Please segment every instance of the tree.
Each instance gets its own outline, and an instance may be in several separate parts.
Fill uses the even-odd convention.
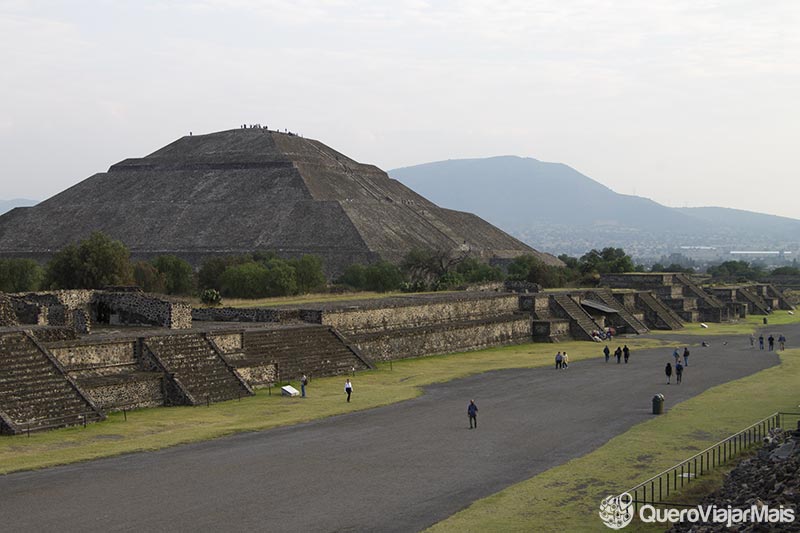
[[[378,292],[386,292],[399,289],[404,280],[402,273],[396,265],[386,261],[382,261],[376,264],[368,266],[365,271],[365,289]]]
[[[532,255],[524,255],[516,258],[510,263],[508,269],[509,275],[509,279],[519,281],[527,281],[532,283],[536,283],[546,288],[561,287],[565,286],[568,280],[567,269],[546,264],[536,257]]]
[[[192,293],[194,288],[194,271],[189,263],[173,255],[163,255],[156,258],[152,261],[153,266],[161,273],[165,276],[165,286],[167,294],[180,294],[184,295]]]
[[[38,290],[44,278],[44,271],[35,260],[28,259],[0,259],[0,292],[22,292]]]
[[[599,251],[594,249],[582,256],[579,260],[579,267],[581,272],[585,274],[590,273],[604,274],[605,273],[621,273],[634,271],[635,267],[632,258],[626,254],[622,248],[607,247]]]
[[[235,265],[228,267],[220,277],[221,294],[227,297],[250,298],[257,298],[266,296],[266,278],[268,274],[268,270],[261,263],[251,262]]]
[[[135,283],[146,292],[157,293],[165,293],[167,284],[166,275],[158,270],[155,266],[149,262],[143,261],[139,261],[133,265],[133,274]]]
[[[785,266],[783,267],[779,267],[772,270],[771,275],[794,276],[800,276],[800,268],[795,267],[791,266]]]
[[[718,265],[709,267],[706,272],[715,278],[735,278],[745,280],[754,280],[764,275],[763,269],[756,265],[752,265],[745,261],[726,261]]]
[[[318,256],[312,255],[304,255],[299,259],[290,261],[290,265],[294,268],[296,276],[297,289],[300,293],[304,294],[319,290],[325,287],[326,279],[324,274],[322,261]]]
[[[338,280],[338,282],[353,288],[362,290],[366,288],[366,272],[367,268],[363,265],[359,264],[353,264],[347,267],[347,268]]]
[[[45,285],[51,288],[60,289],[93,289],[116,285],[126,285],[133,282],[133,271],[130,261],[128,248],[121,242],[113,239],[100,232],[95,232],[88,238],[76,244],[71,244],[55,254],[46,267]]]
[[[468,257],[455,266],[455,272],[461,275],[466,283],[476,283],[492,281],[502,281],[505,277],[501,269],[491,266],[472,257]]]
[[[297,293],[298,287],[295,269],[288,263],[280,259],[272,259],[266,263],[267,270],[267,274],[265,278],[265,288],[267,296],[283,296]]]

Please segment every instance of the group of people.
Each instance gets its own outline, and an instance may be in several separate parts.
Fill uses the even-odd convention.
[[[688,367],[688,363],[690,354],[688,347],[684,347],[683,353],[681,353],[677,347],[673,350],[674,366],[674,371],[676,379],[676,383],[679,384],[682,382],[682,378],[684,367]],[[671,384],[671,379],[673,372],[673,368],[672,364],[668,362],[666,365],[665,370],[667,384]]]
[[[626,344],[622,347],[617,347],[613,353],[617,360],[617,364],[620,364],[623,357],[626,365],[629,360],[630,354],[630,350]],[[603,350],[603,353],[605,358],[605,362],[608,363],[611,355],[610,347],[606,345]]]
[[[568,368],[569,361],[568,356],[566,351],[563,352],[559,351],[555,357],[555,369],[564,369]]]
[[[774,351],[775,345],[775,338],[773,334],[770,334],[768,338],[766,339],[768,344],[768,351]],[[777,339],[779,345],[779,349],[782,351],[785,350],[786,339],[784,335],[780,334]],[[764,350],[765,345],[764,341],[766,341],[762,332],[758,337],[759,349]],[[752,333],[750,336],[750,343],[752,349],[755,343],[755,338]]]
[[[612,327],[608,327],[601,331],[596,330],[592,331],[591,335],[593,340],[596,342],[601,342],[601,340],[611,340],[616,334],[616,330]]]

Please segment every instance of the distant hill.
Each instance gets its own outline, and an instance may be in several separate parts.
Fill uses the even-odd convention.
[[[724,208],[671,208],[642,197],[619,194],[566,165],[512,156],[503,156],[481,159],[450,160],[390,170],[390,175],[440,205],[455,209],[471,211],[517,236],[537,248],[552,253],[580,254],[592,248],[619,246],[639,257],[655,257],[676,251],[681,245],[706,245],[737,248],[786,246],[800,241],[800,220]]]
[[[16,207],[24,207],[36,205],[39,202],[36,200],[17,198],[18,199],[4,200],[0,200],[0,214],[7,212]]]

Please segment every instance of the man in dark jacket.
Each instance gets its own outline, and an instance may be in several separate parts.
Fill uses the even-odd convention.
[[[470,429],[476,428],[477,428],[477,416],[478,408],[474,401],[475,400],[470,400],[467,411],[470,425]]]

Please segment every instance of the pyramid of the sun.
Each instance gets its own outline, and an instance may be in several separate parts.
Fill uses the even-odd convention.
[[[330,274],[340,273],[348,264],[374,262],[380,258],[397,262],[411,249],[456,250],[466,248],[483,259],[507,259],[523,254],[535,254],[548,263],[561,264],[557,258],[536,251],[472,214],[440,208],[390,177],[375,166],[358,163],[315,140],[269,130],[248,128],[184,137],[143,158],[125,160],[32,207],[18,208],[0,217],[0,256],[45,259],[66,245],[100,231],[127,244],[134,258],[148,258],[162,254],[175,254],[197,265],[207,257],[264,250],[288,257],[311,253],[322,257]]]

